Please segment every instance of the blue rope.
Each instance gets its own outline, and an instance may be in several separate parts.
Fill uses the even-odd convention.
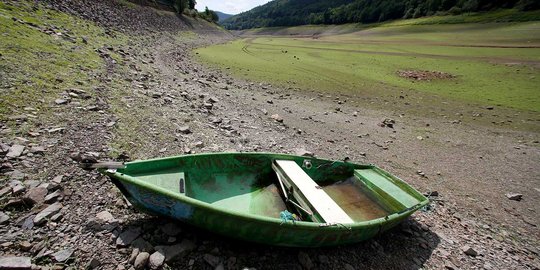
[[[285,222],[292,221],[294,223],[297,219],[296,215],[291,213],[287,210],[280,212],[280,217],[282,221],[282,223],[287,223]]]

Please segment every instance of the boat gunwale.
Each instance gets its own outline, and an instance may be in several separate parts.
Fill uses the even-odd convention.
[[[375,225],[383,225],[388,222],[408,216],[415,212],[429,203],[429,199],[418,192],[423,198],[418,204],[398,212],[395,212],[387,216],[370,220],[351,223],[339,224],[318,223],[305,221],[284,222],[279,218],[275,218],[225,209],[200,200],[189,197],[146,182],[129,175],[115,171],[101,170],[102,173],[106,175],[128,183],[174,199],[189,205],[227,214],[242,218],[253,219],[263,222],[271,223],[283,226],[299,226],[310,229],[353,230]],[[126,165],[176,159],[180,158],[215,155],[229,155],[233,154],[240,155],[268,155],[292,158],[307,158],[307,157],[283,154],[261,152],[251,153],[227,152],[225,153],[205,153],[186,155],[182,155],[169,157],[135,161],[126,163]],[[396,176],[392,175],[373,164],[358,164],[354,163],[352,164],[363,166],[368,166],[391,176],[413,190],[417,191],[406,182]],[[331,162],[331,160],[316,158],[311,158],[314,159]]]

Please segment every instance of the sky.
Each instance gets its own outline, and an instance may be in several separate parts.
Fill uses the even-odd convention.
[[[270,0],[197,0],[196,8],[200,11],[204,10],[207,5],[209,9],[226,13],[231,14],[237,14],[251,9],[257,6],[270,2]]]

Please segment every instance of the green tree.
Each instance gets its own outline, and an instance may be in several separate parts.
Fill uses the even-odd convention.
[[[210,10],[210,14],[211,20],[212,22],[217,23],[219,21],[219,17],[217,13],[214,11]]]
[[[195,9],[196,3],[197,5],[196,0],[188,0],[188,5],[189,9]]]
[[[174,5],[175,10],[176,8],[177,13],[183,13],[183,12],[187,7],[188,9],[188,0],[175,0]]]
[[[403,18],[416,18],[428,15],[445,14],[459,15],[463,13],[487,11],[502,8],[516,8],[522,10],[531,10],[540,9],[540,0],[331,0],[274,0],[264,5],[225,20],[222,25],[230,29],[239,29],[274,26],[290,26],[308,24],[370,23]]]
[[[471,12],[478,11],[479,7],[479,5],[478,0],[470,0],[466,2],[465,2],[463,6],[462,10],[466,12]]]
[[[533,10],[540,9],[540,2],[537,0],[520,0],[516,5],[517,8],[522,11]]]

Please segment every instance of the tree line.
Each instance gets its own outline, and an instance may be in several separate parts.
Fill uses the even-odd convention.
[[[206,7],[204,11],[203,12],[199,12],[195,9],[196,3],[197,5],[196,0],[174,0],[174,1],[173,5],[175,9],[179,14],[183,14],[194,17],[199,17],[211,22],[217,23],[219,21],[219,17],[215,11],[211,10]]]
[[[522,11],[540,9],[540,0],[336,0],[332,1],[322,0],[276,0],[269,3],[225,20],[222,24],[226,29],[237,30],[262,27],[291,26],[310,24],[334,24],[357,23],[371,23],[404,18],[404,19],[435,15],[457,15],[465,13],[486,11],[503,8],[516,8]]]

